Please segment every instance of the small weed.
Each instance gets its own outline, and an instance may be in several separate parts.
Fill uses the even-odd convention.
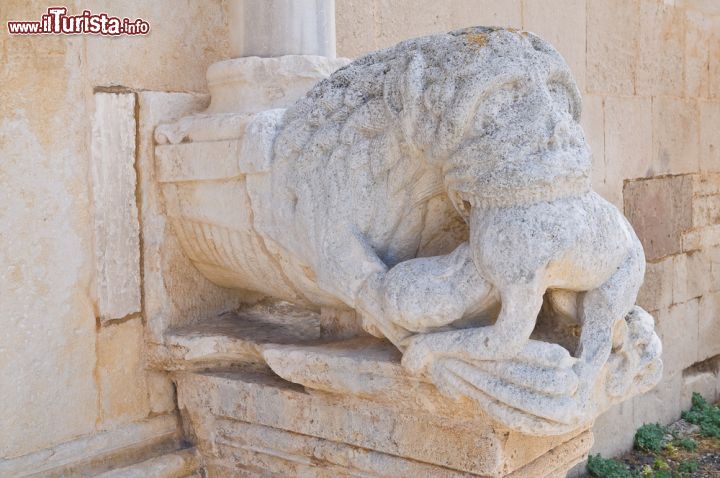
[[[659,457],[656,457],[654,461],[652,466],[654,470],[661,471],[668,471],[671,469],[670,468],[669,464]]]
[[[663,427],[658,424],[645,424],[638,429],[635,435],[634,442],[635,448],[639,450],[658,453],[662,450],[667,432],[666,428]]]
[[[699,467],[698,460],[683,460],[679,465],[677,470],[681,473],[693,473],[697,471]]]
[[[710,405],[699,393],[693,393],[692,400],[692,408],[688,411],[682,413],[682,418],[689,422],[700,426],[701,433],[705,436],[720,438],[720,407],[716,405]]]
[[[691,438],[684,437],[676,440],[673,443],[675,446],[680,447],[688,451],[693,452],[697,449],[698,445],[696,441]]]
[[[634,476],[627,466],[616,460],[602,458],[599,454],[588,458],[587,469],[591,474],[597,478],[634,478]]]
[[[675,474],[674,474],[669,470],[661,470],[656,472],[655,472],[652,478],[675,478]]]
[[[666,443],[663,447],[663,453],[667,456],[671,458],[677,458],[679,454],[679,452],[677,448],[674,443]]]
[[[720,448],[720,403],[711,405],[698,394],[693,394],[692,408],[681,415],[684,420],[698,426],[693,430],[688,429],[686,436],[681,430],[687,429],[687,424],[676,427],[664,427],[658,424],[645,424],[635,432],[634,443],[635,451],[624,456],[619,460],[604,458],[599,455],[589,457],[587,467],[590,476],[597,478],[690,478],[696,474],[708,471],[704,460],[711,452],[714,441]]]
[[[653,478],[676,478],[679,476],[675,473],[673,473],[669,470],[661,470],[656,472],[653,476]]]

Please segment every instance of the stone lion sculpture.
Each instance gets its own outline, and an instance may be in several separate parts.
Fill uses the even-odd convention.
[[[659,381],[661,348],[651,316],[634,304],[646,268],[643,249],[630,224],[616,208],[590,189],[590,154],[580,126],[581,98],[566,62],[549,44],[533,34],[506,29],[480,27],[405,41],[357,60],[335,72],[289,109],[259,112],[246,130],[241,160],[251,209],[253,241],[247,241],[233,272],[247,278],[245,287],[297,303],[355,308],[367,332],[388,339],[403,353],[402,364],[410,373],[428,377],[446,395],[477,400],[496,418],[509,425],[542,433],[560,433],[588,423],[612,402],[649,389]],[[541,314],[554,317],[549,324],[579,325],[581,331],[574,350],[532,337]]]

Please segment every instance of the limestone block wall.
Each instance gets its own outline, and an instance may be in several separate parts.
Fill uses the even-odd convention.
[[[149,306],[141,264],[144,247],[140,165],[151,146],[137,137],[147,119],[142,112],[165,92],[204,93],[206,66],[228,56],[227,7],[224,1],[130,0],[122,2],[73,0],[66,5],[71,12],[89,10],[148,20],[152,29],[149,37],[37,36],[0,36],[0,430],[0,473],[40,464],[50,467],[105,450],[103,443],[131,444],[173,433],[173,387],[164,375],[147,369],[144,357]],[[354,57],[414,36],[480,24],[510,26],[534,31],[553,43],[569,62],[584,96],[583,126],[593,151],[595,189],[625,211],[644,243],[649,265],[639,303],[654,314],[665,343],[665,375],[658,389],[612,409],[596,423],[596,451],[611,454],[630,446],[634,427],[646,422],[673,420],[688,403],[692,390],[716,398],[720,387],[720,147],[720,8],[713,1],[691,0],[336,0],[338,55]],[[7,20],[37,19],[47,8],[46,2],[0,1],[0,26]],[[103,136],[110,131],[126,131],[122,137]]]
[[[147,20],[152,26],[152,36],[114,38],[94,36],[8,36],[5,21],[38,19],[52,3],[9,0],[0,4],[0,195],[0,476],[14,476],[127,450],[140,443],[152,446],[178,435],[173,386],[164,375],[146,369],[144,354],[144,300],[141,293],[140,248],[142,242],[137,192],[136,143],[138,92],[146,90],[204,92],[206,66],[228,56],[225,5],[219,0],[180,3],[170,0],[151,2],[70,1],[64,3],[70,12],[94,11]]]

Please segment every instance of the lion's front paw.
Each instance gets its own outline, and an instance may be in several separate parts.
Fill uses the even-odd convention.
[[[433,359],[434,352],[427,342],[427,338],[422,335],[417,335],[410,338],[406,349],[403,354],[401,362],[403,368],[413,375],[421,375],[426,373]]]

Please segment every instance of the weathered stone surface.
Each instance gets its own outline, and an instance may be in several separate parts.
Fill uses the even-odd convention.
[[[709,17],[699,10],[689,9],[682,12],[685,16],[685,46],[684,50],[685,74],[685,94],[690,97],[707,98],[709,94],[709,71],[710,45],[712,29],[712,23]]]
[[[212,141],[210,145],[205,145],[198,143],[192,143],[185,145],[160,145],[155,149],[157,170],[157,181],[161,183],[195,180],[231,179],[242,174],[239,164],[227,161],[207,162],[205,154],[221,157],[226,156],[240,156],[241,142],[237,140],[227,140],[225,141]]]
[[[402,3],[386,1],[357,2],[356,0],[336,0],[336,21],[339,56],[354,58],[402,39],[472,25],[492,25],[522,29],[522,0],[504,0],[500,2],[493,0],[452,0],[441,9],[437,9],[437,3],[429,0]],[[413,16],[408,16],[409,11],[413,12]]]
[[[675,0],[675,5],[679,7],[683,7],[703,13],[712,16],[720,15],[720,6],[713,0]]]
[[[666,371],[661,381],[656,388],[645,394],[633,398],[633,404],[634,422],[632,427],[627,427],[633,430],[645,424],[658,423],[666,425],[672,423],[677,420],[680,415],[682,410],[681,403],[683,381],[681,372],[669,373]]]
[[[367,53],[377,47],[375,43],[378,26],[376,20],[375,9],[377,8],[374,2],[358,2],[354,0],[336,0],[336,17],[337,53],[339,57],[355,58]]]
[[[0,460],[0,475],[16,477],[23,476],[41,476],[49,478],[60,478],[68,476],[94,476],[111,468],[122,467],[134,462],[149,458],[148,454],[165,451],[169,451],[168,447],[177,449],[181,438],[177,417],[173,415],[162,415],[119,427],[113,430],[92,434],[13,459]]]
[[[0,374],[1,423],[13,431],[0,438],[3,453],[10,438],[13,453],[24,453],[92,432],[95,426],[97,393],[93,380],[95,361],[95,320],[89,295],[93,269],[91,205],[87,198],[89,120],[93,86],[121,85],[146,90],[192,91],[205,89],[205,70],[210,63],[228,57],[225,19],[227,2],[215,0],[181,9],[171,1],[142,2],[131,0],[120,5],[104,1],[92,4],[92,10],[144,18],[151,22],[153,33],[145,38],[15,37],[0,35],[3,62],[2,125],[3,160],[2,165],[2,241],[7,275],[3,275],[2,310],[7,318],[0,344],[0,363],[12,372]],[[166,270],[178,274],[164,283],[154,281],[147,291],[159,285],[172,305],[156,311],[151,324],[165,324],[150,333],[157,339],[167,323],[194,320],[234,306],[230,298],[224,306],[215,301],[223,292],[207,283],[181,258],[165,262]],[[594,36],[606,43],[589,42],[588,69],[594,72],[635,73],[638,50],[616,35],[619,24],[632,22],[625,13],[632,10],[633,0],[613,3],[591,0],[588,4],[588,23],[594,23],[593,10],[606,9],[608,32],[595,29]],[[338,16],[342,18],[344,5],[354,10],[344,17],[353,20],[358,36],[343,35],[348,29],[339,25],[339,48],[360,54],[377,48],[375,26],[383,16],[397,15],[414,36],[413,15],[402,9],[383,11],[375,1],[338,1]],[[446,1],[452,22],[521,26],[521,1]],[[702,69],[691,68],[690,61],[702,62],[702,41],[691,39],[692,28],[686,27],[685,96],[694,97],[693,87],[702,88]],[[705,46],[713,53],[709,61],[708,90],[720,96],[720,29],[716,22],[712,27],[715,38]],[[1,18],[32,19],[42,12],[44,6],[12,0],[0,2]],[[622,169],[636,156],[630,155],[609,162],[615,176],[613,197],[595,188],[614,204],[621,204]],[[715,229],[694,231],[691,250],[702,252],[720,237]],[[674,0],[676,7],[711,6],[712,0]],[[628,127],[637,137],[652,138],[639,121]],[[701,168],[716,171],[720,162],[710,148],[711,155]],[[707,133],[719,121],[706,115],[698,124]],[[628,68],[612,70],[618,57],[629,58]],[[152,178],[153,164],[141,166],[139,175]],[[437,2],[424,2],[424,11],[439,9]],[[596,62],[598,51],[611,60],[607,63]],[[172,97],[193,96],[157,94],[159,102]],[[594,151],[593,138],[584,123],[586,135]],[[146,260],[159,262],[151,248]],[[627,33],[639,31],[641,18]],[[193,277],[188,283],[178,281],[180,276]],[[602,82],[603,76],[591,75],[593,81]],[[200,105],[182,114],[202,109]],[[670,96],[684,96],[680,90]]]
[[[707,293],[700,299],[699,308],[699,339],[697,349],[697,360],[701,361],[720,354],[720,342],[718,339],[720,332],[720,293],[714,292],[712,293]]]
[[[98,478],[186,478],[199,469],[200,465],[198,456],[194,449],[187,449],[179,451],[165,454],[161,456],[148,459],[139,463],[116,469],[96,476]]]
[[[698,251],[693,251],[686,254],[680,254],[673,257],[673,303],[680,304],[689,300],[702,296],[708,289],[711,263],[707,259],[705,255]]]
[[[76,36],[3,36],[3,59],[0,63],[0,151],[0,309],[3,315],[0,344],[0,459],[18,457],[94,431],[97,418],[97,392],[94,380],[96,323],[91,295],[93,272],[91,194],[89,182],[89,132],[90,104],[85,101],[90,87],[81,82],[83,39]],[[25,2],[1,2],[0,13],[4,19],[30,19],[41,13]],[[15,476],[10,472],[0,472],[0,476]]]
[[[67,2],[68,14],[81,15],[84,9],[115,16],[146,19],[151,25],[151,35],[139,37],[104,37],[97,35],[7,35],[0,35],[0,76],[3,85],[0,94],[0,266],[0,308],[3,314],[0,346],[0,459],[15,457],[63,457],[63,445],[91,438],[101,425],[96,363],[97,315],[93,213],[96,205],[92,194],[91,148],[94,89],[102,86],[125,92],[127,88],[187,91],[204,89],[206,66],[225,56],[223,33],[224,1],[214,1],[182,5],[163,0],[151,4],[140,0],[130,0],[120,3],[102,0],[83,3]],[[0,2],[0,17],[5,20],[37,20],[51,5],[11,0]],[[81,461],[93,454],[92,445],[78,445],[72,459]],[[0,474],[15,477],[35,469],[28,460],[23,465]],[[123,203],[108,220],[115,222],[132,205]],[[143,440],[146,436],[136,430],[128,435],[132,440]],[[39,471],[43,477],[53,476]]]
[[[201,114],[185,117],[176,123],[160,126],[155,131],[155,139],[158,145],[175,144],[183,142],[208,141],[219,141],[223,142],[241,137],[254,115],[242,113],[227,113],[214,115]]]
[[[720,225],[715,225],[691,230],[682,234],[681,238],[683,251],[695,251],[705,249],[713,248],[720,245]]]
[[[98,335],[97,350],[97,369],[101,408],[101,427],[107,429],[145,417],[149,414],[148,391],[143,358],[143,327],[141,318],[137,317],[115,324],[107,325],[101,328]]]
[[[720,54],[718,53],[720,45],[720,31],[718,28],[720,25],[720,19],[711,17],[712,26],[711,29],[712,31],[709,44],[709,76],[710,80],[709,89],[709,97],[715,99],[720,99]]]
[[[130,0],[120,3],[109,0],[95,0],[90,9],[94,12],[107,12],[111,15],[133,19],[141,18],[150,23],[151,31],[149,35],[107,37],[92,35],[82,38],[86,45],[87,76],[86,80],[88,87],[121,85],[130,88],[160,91],[205,91],[207,86],[205,74],[209,65],[229,56],[228,13],[221,0],[189,4],[184,8],[179,8],[171,2],[145,2],[141,0]],[[38,10],[28,18],[34,18],[43,12]],[[182,38],[178,38],[178,31],[184,32]],[[75,7],[69,7],[70,12],[75,13]]]
[[[699,326],[699,299],[693,299],[687,302],[671,306],[667,311],[658,312],[658,331],[663,342],[671,345],[664,350],[663,361],[665,365],[666,377],[680,372],[693,364],[698,360]]]
[[[635,77],[638,66],[637,61],[640,25],[640,9],[638,0],[612,0],[603,2],[591,1],[587,2],[587,91],[593,93],[607,93],[632,95],[635,91]]]
[[[150,411],[151,414],[158,414],[169,413],[175,409],[175,390],[174,385],[167,373],[148,370],[147,373],[148,396]]]
[[[204,446],[214,449],[214,454],[206,459],[209,476],[230,478],[242,476],[251,469],[260,469],[282,476],[314,476],[326,478],[359,476],[391,476],[395,477],[428,476],[445,478],[452,477],[469,477],[473,475],[450,469],[344,444],[268,427],[245,423],[240,421],[223,420],[220,424],[222,436],[219,444],[208,443]],[[308,455],[314,459],[308,460]]]
[[[698,170],[700,153],[699,148],[699,141],[698,108],[696,100],[690,99],[663,97],[656,97],[652,99],[653,119],[653,156],[652,169],[655,174],[674,174],[691,173]]]
[[[166,331],[164,347],[153,347],[149,352],[152,361],[167,370],[180,370],[222,365],[230,366],[239,362],[262,363],[262,345],[267,344],[299,344],[317,342],[321,337],[321,329],[318,315],[311,312],[274,305],[259,304],[236,313],[227,313],[203,323],[173,328]]]
[[[580,96],[566,63],[550,45],[529,32],[478,27],[409,41],[352,63],[321,82],[289,109],[260,112],[245,127],[241,146],[231,140],[158,146],[158,176],[175,231],[193,264],[215,284],[308,306],[356,309],[367,332],[389,338],[403,353],[404,369],[431,381],[447,395],[469,397],[506,426],[529,433],[554,434],[585,425],[612,402],[651,386],[660,374],[659,345],[650,315],[632,306],[643,277],[644,261],[641,244],[617,209],[590,190],[588,150],[579,124]],[[569,320],[583,323],[578,359],[556,344],[530,339],[546,290],[563,290],[549,295],[550,314],[568,313]],[[249,105],[235,103],[254,88],[234,91],[231,98],[213,98],[209,112],[254,113],[260,105],[283,106],[260,94]],[[279,61],[256,59],[232,63],[239,78],[278,70]],[[464,235],[451,236],[442,249],[425,246],[423,236],[450,230],[465,221]],[[303,72],[318,73],[316,67],[296,60],[278,74],[288,81]],[[170,132],[183,122],[157,129],[164,138],[187,136]],[[429,208],[435,198],[446,201],[441,215]],[[495,325],[479,327],[481,318],[492,318],[500,309]],[[209,171],[200,167],[199,157],[215,161]],[[609,376],[604,394],[595,388]],[[578,290],[584,291],[582,308],[577,306]],[[507,87],[493,87],[501,76]],[[475,327],[459,327],[470,319]],[[231,202],[232,210],[217,205]]]
[[[536,417],[521,410],[509,410],[491,396],[486,397],[487,403],[482,404],[471,401],[463,407],[449,401],[432,388],[428,380],[409,376],[400,365],[400,354],[395,348],[372,337],[367,337],[320,345],[278,345],[268,344],[262,347],[262,355],[269,366],[277,375],[293,383],[297,383],[311,389],[324,391],[344,396],[370,397],[375,401],[393,406],[402,403],[410,410],[417,410],[420,414],[432,409],[434,414],[465,416],[481,416],[486,409],[488,416],[502,422],[513,422],[513,428],[530,434],[548,431],[556,434],[574,430],[576,426],[570,425],[560,429],[557,423]],[[562,371],[553,376],[553,370],[538,370],[537,381],[547,381],[541,387],[559,394],[563,392]],[[491,376],[505,377],[513,371],[512,363],[481,365],[482,370]]]
[[[710,275],[708,278],[708,290],[712,292],[720,291],[720,247],[711,247],[702,252],[710,264]]]
[[[634,423],[634,405],[637,400],[629,400],[615,405],[598,417],[593,427],[593,432],[595,440],[594,444],[589,453],[591,455],[600,454],[606,457],[616,456],[631,448],[633,444],[635,428],[630,425]]]
[[[452,10],[444,8],[433,8],[437,5],[431,0],[382,0],[376,0],[375,5],[376,12],[385,12],[385,14],[377,17],[377,33],[375,49],[386,48],[402,40],[423,35],[436,34],[452,28]],[[412,11],[413,22],[406,21]]]
[[[693,198],[693,227],[698,228],[702,228],[715,225],[720,224],[720,195],[710,195]]]
[[[689,373],[683,373],[683,377],[681,403],[681,407],[684,411],[690,409],[692,405],[692,399],[693,393],[698,393],[713,404],[718,399],[718,375],[717,370],[708,369],[701,371],[693,371]]]
[[[135,142],[136,126],[134,93],[95,93],[95,115],[93,119],[92,152],[92,170],[94,207],[96,274],[96,287],[98,298],[98,310],[102,320],[119,319],[140,311],[140,254],[138,212],[135,200],[137,181],[135,170]]]
[[[215,457],[209,459],[207,468],[209,476],[229,478],[246,476],[255,469],[260,468],[285,476],[308,476],[328,478],[348,478],[357,476],[378,477],[390,476],[401,478],[405,477],[428,476],[440,478],[470,478],[476,475],[354,447],[265,427],[260,427],[234,422],[231,426],[242,434],[228,436],[221,445],[216,446]],[[559,478],[565,476],[565,470],[576,461],[591,439],[589,433],[558,446],[549,454],[541,457],[506,477],[510,478]],[[268,444],[258,451],[257,443]],[[314,460],[307,460],[306,456],[313,456]]]
[[[3,310],[21,312],[23,329],[6,337],[10,358],[8,367],[18,371],[20,381],[27,384],[18,400],[3,398],[14,425],[18,424],[17,445],[28,451],[93,429],[95,418],[91,404],[97,395],[92,383],[95,343],[92,307],[78,307],[76,303],[92,285],[88,280],[92,267],[92,245],[87,249],[89,207],[82,183],[87,176],[87,139],[85,98],[94,86],[122,84],[143,89],[193,90],[205,88],[205,65],[227,56],[223,31],[225,2],[211,1],[201,8],[175,9],[167,1],[148,6],[134,0],[121,7],[100,2],[107,10],[147,18],[153,25],[153,35],[147,39],[71,38],[0,38],[0,50],[8,55],[8,71],[22,83],[4,82],[13,93],[2,97],[9,109],[24,109],[28,121],[8,127],[10,143],[32,131],[29,144],[42,145],[36,151],[29,147],[15,160],[4,163],[3,178],[10,177],[8,211],[22,211],[29,226],[3,229],[3,239],[38,244],[40,253],[26,253],[30,244],[13,258],[11,281],[21,286],[3,301]],[[339,38],[341,48],[351,46],[357,54],[375,49],[375,26],[383,15],[397,15],[414,36],[413,18],[400,8],[390,13],[379,8],[377,2],[338,2],[338,15],[342,15],[342,5],[352,5],[355,11],[345,18],[365,15],[354,19],[359,36]],[[453,22],[520,26],[521,1],[455,2],[446,5]],[[685,94],[694,98],[693,88],[702,88],[702,69],[691,68],[689,62],[703,60],[701,39],[697,39],[697,57],[693,51],[692,28],[686,27]],[[178,287],[177,301],[194,306],[190,321],[219,310],[189,293],[197,291],[191,287]],[[33,176],[39,164],[67,194],[34,177],[29,188],[17,190],[24,182],[15,161],[24,161]],[[600,2],[588,2],[588,21],[593,22],[591,11],[607,7],[611,21],[626,21],[623,12],[632,2],[623,2],[619,10]],[[626,157],[612,162],[616,175],[614,196],[596,190],[616,204],[621,203],[622,168],[630,162]],[[3,2],[4,18],[33,18],[38,12],[19,7],[20,2]],[[602,35],[614,49],[637,59],[627,42],[617,41],[612,32],[617,25],[608,21],[611,31]],[[15,62],[16,45],[35,45],[20,69]],[[697,245],[689,249],[702,252],[712,231],[694,231]],[[40,267],[47,257],[59,257],[72,256],[72,263],[58,260],[58,266]],[[719,84],[717,54],[712,59],[715,70],[709,81]],[[639,137],[650,138],[638,123],[629,127]],[[36,425],[48,431],[44,436],[28,437]],[[596,72],[607,67],[588,59],[588,67]],[[58,234],[55,225],[67,219],[71,225]],[[50,150],[65,152],[45,165]],[[178,275],[194,273],[193,268],[179,266]],[[712,118],[701,120],[700,127],[719,123]],[[30,280],[33,270],[48,281]],[[177,25],[187,33],[177,43]],[[0,388],[15,391],[15,377],[9,384]],[[427,1],[424,10],[434,10],[438,5]],[[198,278],[198,294],[208,292]],[[719,52],[716,41],[706,46],[714,52]],[[23,95],[14,95],[14,84],[23,89]],[[27,362],[42,363],[27,372]],[[713,159],[705,169],[715,168],[720,162]],[[39,112],[46,118],[54,118],[52,126],[40,117]],[[49,215],[35,215],[34,210],[50,211]],[[589,130],[585,127],[587,138],[595,150]],[[700,2],[674,1],[679,6]],[[44,427],[34,417],[46,417]],[[62,95],[65,106],[58,108],[58,100]],[[16,343],[29,344],[27,348],[14,347]],[[72,195],[72,208],[65,200]],[[670,96],[683,97],[681,90]],[[79,294],[67,293],[71,286]],[[33,77],[27,72],[44,72]],[[43,342],[43,346],[35,347],[33,342]],[[67,76],[62,71],[78,71]],[[26,401],[32,390],[34,399]],[[58,364],[51,368],[45,362]],[[64,369],[73,370],[71,377]],[[26,305],[15,306],[17,300]]]
[[[620,193],[620,196],[615,195],[606,181],[606,171],[607,167],[605,159],[605,150],[604,99],[602,96],[590,95],[585,95],[583,102],[583,109],[580,122],[587,142],[590,150],[592,162],[591,180],[592,188],[607,200],[621,208],[621,202],[617,203],[614,202],[615,197],[621,197],[622,187],[622,182],[617,183],[616,188]]]
[[[706,172],[720,172],[720,130],[717,126],[720,122],[720,101],[703,101],[699,101],[700,117],[700,136],[699,140],[700,144],[700,170]]]
[[[452,11],[453,28],[459,28],[466,27],[470,25],[493,25],[514,28],[518,29],[522,28],[522,0],[509,0],[501,2],[497,2],[492,0],[456,0],[456,7]]]
[[[523,478],[527,476],[534,476],[550,478],[564,478],[568,475],[566,471],[586,458],[587,450],[593,444],[593,439],[590,432],[586,432],[581,435],[564,443],[522,468],[510,474],[507,478]]]
[[[567,432],[583,425],[569,424],[563,427],[549,418],[561,412],[553,408],[566,407],[565,413],[574,405],[560,400],[548,410],[549,415],[543,418],[533,414],[533,407],[523,403],[516,409],[510,409],[504,405],[507,399],[503,397],[501,386],[488,387],[486,395],[482,395],[483,400],[471,401],[462,408],[455,404],[450,404],[428,386],[427,379],[418,379],[407,375],[400,366],[398,352],[387,344],[372,338],[361,338],[322,345],[279,345],[267,344],[262,347],[264,359],[274,372],[288,381],[343,396],[371,397],[375,401],[392,405],[405,404],[410,409],[417,408],[419,414],[431,409],[436,414],[464,415],[470,417],[484,414],[502,423],[510,423],[513,429],[529,434],[555,434]],[[525,369],[509,362],[477,364],[483,374],[497,381],[519,379],[519,370],[527,370],[526,380],[533,382],[526,385],[556,396],[566,393],[566,388],[576,389],[578,383],[568,376],[568,371],[561,368],[554,370],[547,365],[536,369],[525,364]],[[596,414],[605,409],[610,403],[594,404]],[[611,369],[609,381],[616,380]],[[516,387],[515,393],[528,393]]]
[[[688,176],[676,176],[654,178],[626,183],[624,189],[624,210],[630,222],[636,230],[644,248],[646,258],[652,261],[684,250],[682,233],[692,228],[692,179]]]
[[[670,256],[655,262],[651,262],[646,265],[645,277],[641,288],[638,295],[637,304],[649,311],[664,309],[670,306],[673,302],[673,288],[675,280],[675,258]]]
[[[606,187],[611,195],[610,201],[616,204],[622,204],[623,183],[625,179],[643,178],[651,174],[652,152],[652,115],[651,102],[650,98],[609,96],[604,100],[605,122],[604,142],[606,171],[605,175]]]
[[[553,45],[566,60],[581,91],[585,91],[586,49],[586,0],[523,0],[523,29],[535,33]],[[483,23],[495,25],[512,26],[512,23]],[[587,96],[584,100],[586,108],[588,101]]]
[[[685,47],[684,11],[668,4],[652,0],[640,0],[640,16],[642,20],[639,24],[639,56],[637,64],[635,93],[642,95],[673,95],[682,90],[684,85]]]
[[[702,172],[702,173],[693,175],[693,198],[701,198],[707,196],[712,196],[720,194],[720,174]]]

